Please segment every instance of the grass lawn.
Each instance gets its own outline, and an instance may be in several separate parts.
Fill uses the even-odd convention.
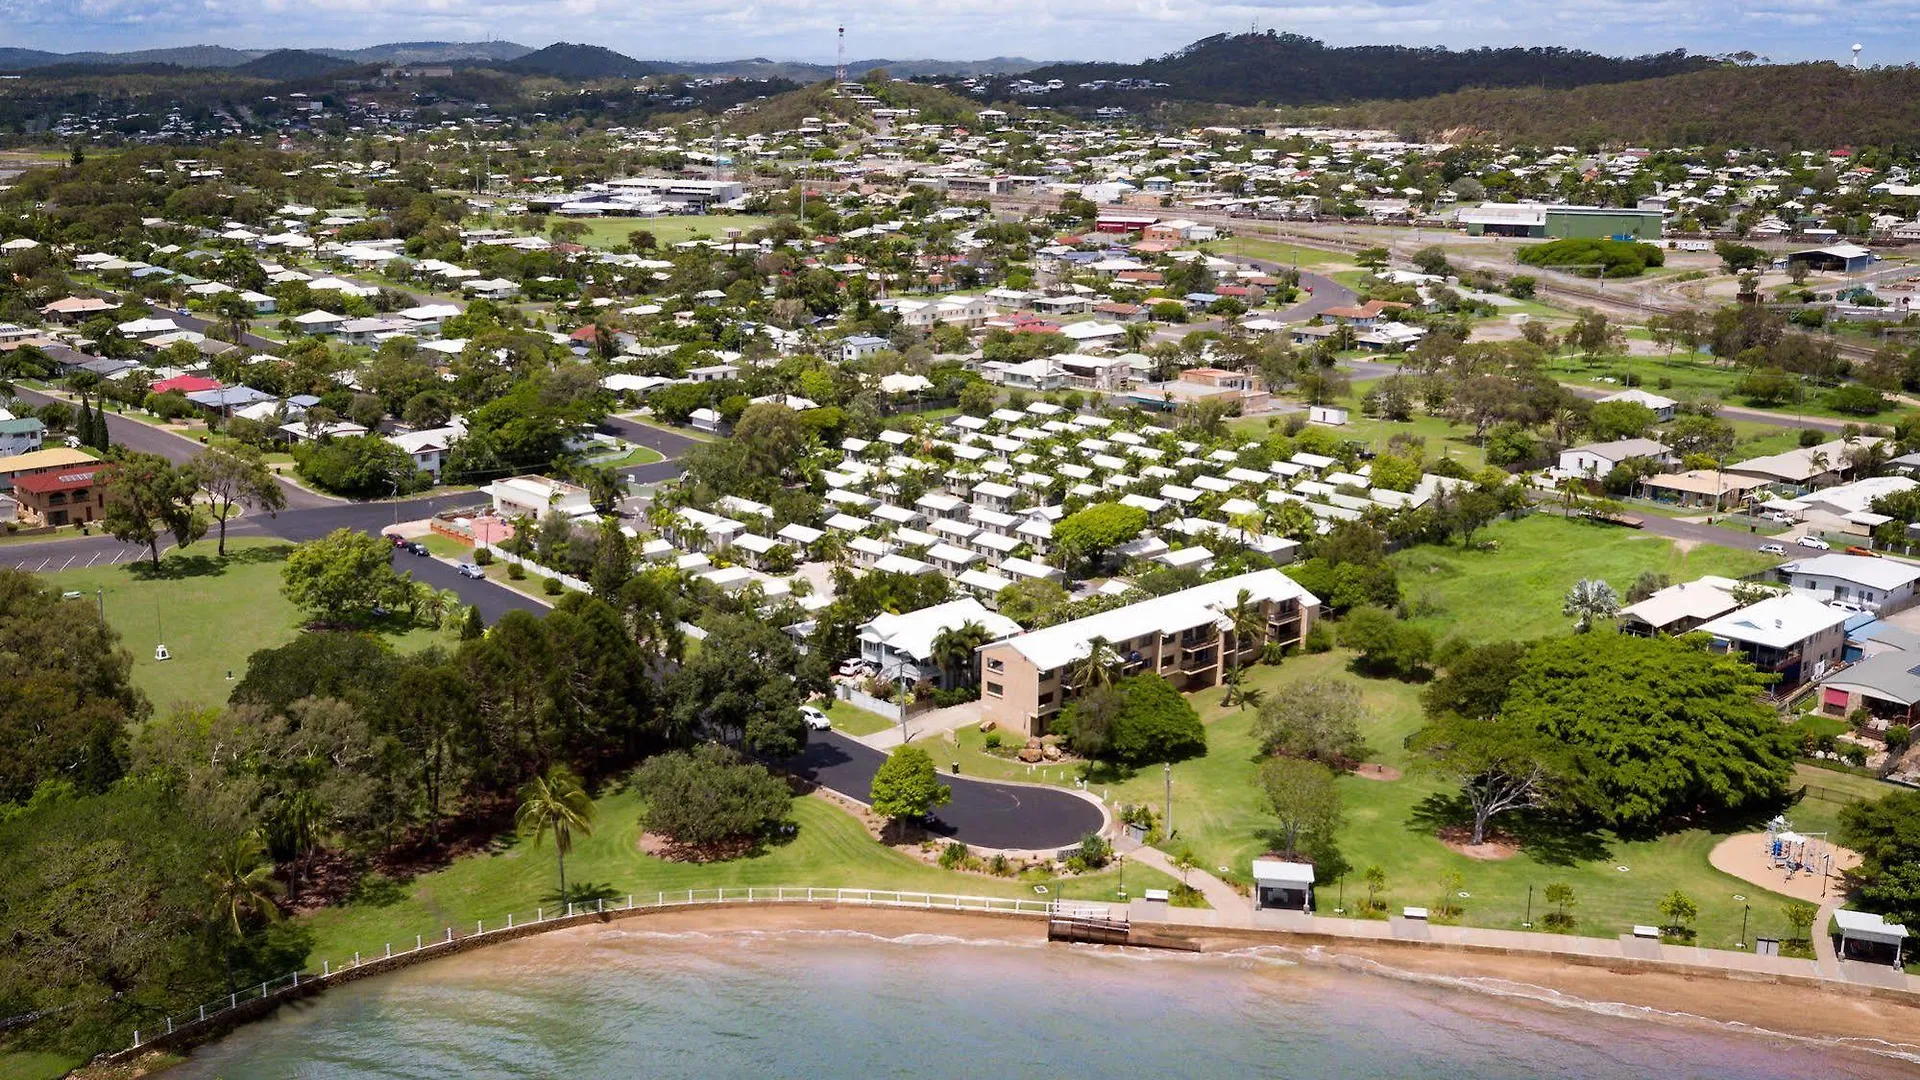
[[[1455,853],[1434,837],[1429,800],[1445,792],[1444,785],[1413,770],[1402,741],[1421,724],[1417,685],[1348,675],[1347,653],[1291,657],[1278,667],[1260,666],[1248,673],[1253,685],[1269,690],[1299,680],[1323,676],[1355,678],[1375,716],[1365,730],[1374,760],[1407,771],[1404,779],[1383,782],[1350,775],[1339,782],[1347,815],[1338,843],[1352,881],[1325,880],[1320,889],[1322,914],[1364,898],[1361,871],[1376,864],[1386,872],[1389,910],[1407,905],[1436,906],[1442,876],[1453,870],[1461,874],[1465,924],[1516,929],[1528,916],[1529,886],[1533,888],[1531,913],[1536,924],[1546,909],[1540,892],[1552,881],[1575,887],[1577,932],[1605,937],[1657,919],[1659,899],[1675,888],[1688,893],[1702,909],[1697,926],[1701,945],[1731,947],[1739,938],[1744,905],[1752,905],[1748,935],[1787,932],[1781,897],[1713,870],[1706,855],[1727,832],[1762,827],[1766,814],[1712,831],[1699,827],[1650,839],[1623,839],[1602,830],[1587,835],[1541,836],[1513,858],[1483,862]],[[1159,846],[1171,854],[1190,845],[1204,867],[1228,867],[1224,877],[1245,884],[1251,860],[1268,850],[1271,817],[1256,786],[1257,750],[1252,729],[1256,711],[1221,708],[1219,691],[1202,691],[1192,699],[1210,729],[1208,755],[1173,766],[1174,837]],[[1802,769],[1802,780],[1825,787],[1789,811],[1798,827],[1827,829],[1842,800],[1880,794],[1890,788],[1858,777]],[[1164,783],[1159,769],[1150,769],[1112,785],[1111,799],[1160,806]]]
[[[845,701],[831,700],[820,704],[836,730],[855,736],[869,735],[896,726],[897,719],[866,710]]]
[[[1320,270],[1327,267],[1352,267],[1352,261],[1341,253],[1249,236],[1233,236],[1201,244],[1203,250],[1224,255],[1237,255],[1268,260],[1309,270]],[[1255,229],[1259,226],[1248,226]]]
[[[217,557],[212,537],[186,549],[167,552],[157,573],[145,561],[45,574],[52,588],[84,592],[81,602],[95,603],[95,589],[103,589],[105,613],[134,657],[133,682],[148,695],[158,713],[179,703],[220,704],[232,689],[226,674],[241,677],[251,652],[283,645],[297,635],[304,616],[280,593],[281,569],[291,544],[254,538],[229,540],[227,559]],[[383,638],[402,650],[424,647],[439,636],[434,630],[382,631]],[[155,641],[165,642],[172,658],[163,662],[153,659]]]
[[[635,446],[632,451],[622,457],[598,463],[596,468],[619,468],[649,464],[664,460],[664,455],[649,447]]]
[[[669,862],[640,853],[636,797],[617,792],[598,799],[595,832],[576,839],[567,863],[569,886],[584,884],[609,897],[652,895],[664,891],[757,885],[865,887],[955,894],[1036,898],[1115,899],[1119,876],[1113,871],[1062,881],[1047,879],[1039,882],[941,870],[876,843],[855,818],[818,796],[795,800],[792,820],[797,834],[757,855],[704,864]],[[537,849],[523,839],[508,836],[492,851],[462,858],[446,868],[378,892],[374,898],[313,913],[304,920],[316,936],[309,964],[349,959],[354,951],[377,952],[387,943],[411,943],[415,934],[433,934],[448,926],[473,927],[475,920],[504,920],[506,913],[531,914],[537,905],[552,906],[557,890],[555,858],[550,839]],[[1171,888],[1174,879],[1137,865],[1127,872],[1128,889]],[[1046,885],[1047,894],[1035,893],[1035,883]]]
[[[1567,520],[1543,510],[1517,521],[1501,521],[1475,534],[1476,542],[1497,541],[1497,551],[1463,550],[1456,546],[1421,545],[1392,555],[1416,625],[1424,626],[1438,638],[1457,634],[1473,640],[1526,639],[1567,632],[1571,625],[1560,609],[1565,592],[1580,578],[1605,578],[1623,595],[1641,570],[1664,572],[1677,583],[1707,575],[1739,577],[1771,565],[1772,560],[1754,553],[1706,545],[1685,553],[1671,541],[1625,528]]]
[[[592,247],[627,249],[629,233],[642,230],[652,233],[662,247],[692,239],[723,239],[727,229],[739,229],[743,235],[773,223],[773,217],[756,215],[689,215],[651,218],[625,217],[605,218],[583,222],[588,230],[581,242]],[[670,256],[669,252],[659,255],[663,258]]]
[[[1393,435],[1406,435],[1424,440],[1426,458],[1445,457],[1458,461],[1473,470],[1485,466],[1485,451],[1470,441],[1471,429],[1416,410],[1410,420],[1403,422],[1365,417],[1360,412],[1360,399],[1374,379],[1355,382],[1352,394],[1337,404],[1350,409],[1350,422],[1344,426],[1326,429],[1343,439],[1364,444],[1376,452],[1385,452]],[[1264,438],[1271,429],[1284,424],[1287,416],[1275,415],[1242,418],[1228,422],[1235,433],[1250,438]]]
[[[0,1052],[0,1076],[10,1080],[57,1080],[85,1063],[87,1059],[83,1056],[68,1057],[56,1053],[33,1051]]]
[[[1867,423],[1892,424],[1902,410],[1895,404],[1872,417],[1862,417],[1839,412],[1825,405],[1826,389],[1812,384],[1805,388],[1805,400],[1798,405],[1768,406],[1752,404],[1733,391],[1745,373],[1737,368],[1715,364],[1700,354],[1676,353],[1672,356],[1603,356],[1590,363],[1582,357],[1571,355],[1551,355],[1547,369],[1562,382],[1614,389],[1625,387],[1628,373],[1638,376],[1644,389],[1678,399],[1711,395],[1731,405],[1774,413],[1784,417],[1813,416]]]

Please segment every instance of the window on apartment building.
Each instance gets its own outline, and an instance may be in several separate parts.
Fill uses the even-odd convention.
[[[1004,671],[1004,662],[999,659],[989,659],[986,663],[987,670],[998,673]]]
[[[987,696],[997,698],[1003,697],[1003,689],[1002,684],[996,682],[986,681],[984,691]]]
[[[1050,691],[1039,695],[1036,700],[1037,706],[1043,708],[1049,706],[1053,703],[1055,696],[1053,692]]]
[[[1163,668],[1171,666],[1174,660],[1174,654],[1170,653],[1166,653],[1161,656],[1160,665]]]

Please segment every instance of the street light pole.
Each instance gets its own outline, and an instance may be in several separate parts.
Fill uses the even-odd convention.
[[[1170,840],[1174,834],[1173,821],[1171,810],[1171,768],[1170,763],[1163,763],[1163,773],[1165,785],[1164,808],[1163,818],[1167,835]]]

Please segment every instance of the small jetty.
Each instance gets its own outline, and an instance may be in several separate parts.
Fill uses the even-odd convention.
[[[1117,917],[1106,905],[1085,905],[1062,902],[1055,905],[1048,918],[1048,940],[1068,943],[1128,946],[1194,952],[1202,951],[1200,944],[1190,939],[1132,928],[1123,910]]]

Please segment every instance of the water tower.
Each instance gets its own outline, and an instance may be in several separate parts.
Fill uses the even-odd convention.
[[[1856,43],[1851,46],[1852,60],[1852,65],[1855,70],[1858,70],[1860,66],[1860,54],[1863,47],[1860,43]]]

